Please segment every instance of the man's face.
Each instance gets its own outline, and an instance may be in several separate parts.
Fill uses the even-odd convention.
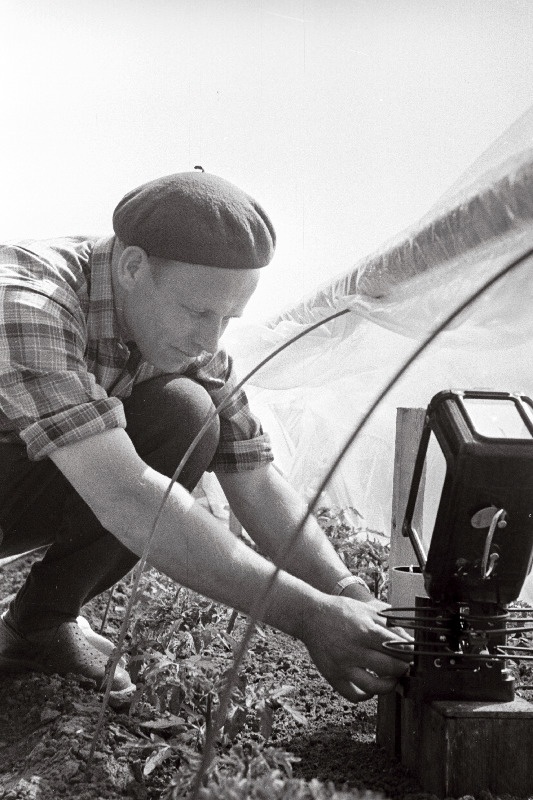
[[[215,353],[221,336],[231,318],[240,317],[258,282],[258,270],[231,270],[149,258],[141,251],[141,259],[121,278],[122,300],[119,314],[125,339],[135,341],[144,359],[164,372],[181,372],[199,357]]]

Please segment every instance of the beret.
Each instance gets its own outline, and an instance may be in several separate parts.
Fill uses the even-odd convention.
[[[205,172],[194,171],[172,174],[141,185],[124,196],[113,213],[113,230],[124,245],[140,246],[148,255],[193,264],[234,269],[254,269],[264,267],[273,257],[276,237],[272,223],[260,205],[241,189],[222,178]]]

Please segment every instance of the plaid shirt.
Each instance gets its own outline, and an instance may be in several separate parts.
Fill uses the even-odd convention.
[[[2,308],[0,323],[0,442],[24,442],[30,459],[37,460],[47,457],[58,448],[112,428],[127,426],[121,399],[129,396],[134,385],[161,373],[142,359],[136,347],[130,350],[120,338],[114,306],[111,279],[111,260],[114,237],[103,239],[75,237],[39,242],[29,242],[0,246],[0,297]],[[232,472],[250,469],[272,460],[269,439],[251,412],[244,392],[239,390],[220,414],[220,443],[211,468]],[[237,383],[230,359],[222,349],[206,364],[189,366],[184,374],[204,386],[217,407]]]

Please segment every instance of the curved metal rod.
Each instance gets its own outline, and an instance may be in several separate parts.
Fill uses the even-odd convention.
[[[521,614],[526,615],[526,617],[531,617],[533,620],[533,607],[529,608],[525,608],[523,609],[514,607],[510,607],[509,610],[512,614],[520,613]],[[518,617],[510,616],[509,621],[518,621],[524,618]]]
[[[406,627],[410,629],[442,633],[443,627],[431,627],[425,624],[426,621],[447,624],[452,620],[452,616],[436,616],[415,614],[410,617],[403,617],[393,612],[398,611],[420,611],[424,609],[406,607],[402,609],[386,609],[379,614],[394,626]],[[486,627],[470,630],[489,635],[528,632],[533,633],[533,624],[523,625],[517,626],[496,628]],[[521,618],[511,618],[504,615],[487,616],[477,615],[465,615],[460,617],[464,621],[473,623],[480,622],[485,623],[505,621],[512,622],[526,622]],[[533,614],[533,608],[530,613]]]
[[[433,626],[425,624],[424,618],[412,618],[392,617],[393,626],[406,628],[412,630],[430,633],[437,633],[441,634],[446,632],[446,627]],[[471,633],[476,633],[487,636],[489,638],[493,636],[509,633],[533,632],[533,628],[529,627],[513,627],[511,628],[471,628],[465,631],[466,634]],[[442,620],[447,624],[451,620]]]
[[[501,634],[506,633],[513,633],[524,632],[528,631],[533,634],[533,627],[529,626],[520,626],[518,627],[497,628],[488,630],[486,632]]]
[[[509,645],[500,645],[498,649],[506,651],[511,650],[516,650],[528,652],[533,653],[533,647],[529,646],[517,645],[507,644]]]
[[[400,618],[394,620],[393,627],[402,627],[410,630],[442,634],[447,632],[446,627],[430,626],[423,623],[423,621],[409,620],[404,621]]]
[[[380,611],[379,616],[388,620],[400,621],[405,618],[397,615],[397,611],[409,611],[414,613],[411,617],[405,617],[406,620],[415,619],[434,621],[442,620],[448,622],[453,618],[460,618],[466,621],[482,622],[495,621],[493,622],[508,621],[513,621],[507,614],[489,615],[472,615],[456,614],[454,615],[450,612],[439,614],[440,607],[395,607]],[[422,612],[427,611],[430,612],[425,616]]]
[[[533,660],[533,653],[531,648],[506,646],[498,646],[495,653],[480,654],[460,652],[447,649],[443,646],[440,650],[437,644],[433,649],[428,649],[398,642],[392,640],[383,643],[383,648],[388,652],[404,655],[406,654],[421,655],[459,659],[464,659],[482,661],[488,661],[497,660],[501,661],[510,660]],[[518,650],[516,649],[525,651],[531,655],[518,655],[514,656],[510,653],[500,651],[504,650]]]
[[[433,647],[427,647],[427,643],[419,646],[401,643],[394,640],[391,640],[383,643],[383,648],[388,652],[400,654],[426,655],[442,657],[457,658],[463,658],[467,656],[471,657],[473,656],[480,657],[485,660],[496,658],[498,654],[467,654],[463,652],[452,650],[444,644],[440,646],[435,642]]]
[[[275,357],[303,337],[325,324],[345,314],[350,313],[350,309],[346,308],[336,312],[306,328],[276,348],[265,357],[240,380],[227,396],[207,415],[205,421],[187,449],[179,463],[164,493],[157,511],[141,556],[137,566],[136,572],[117,639],[117,643],[108,667],[106,687],[99,718],[95,729],[87,762],[87,768],[91,765],[94,755],[98,737],[103,726],[105,714],[110,699],[112,682],[123,651],[123,647],[133,606],[136,599],[142,575],[144,571],[149,553],[161,515],[172,490],[190,456],[215,419],[247,381]]]
[[[520,265],[533,254],[533,248],[528,248],[524,253],[502,268],[473,292],[466,300],[462,302],[437,326],[433,329],[404,361],[379,393],[347,440],[316,491],[307,512],[289,540],[279,557],[278,563],[262,594],[258,598],[249,614],[249,623],[240,645],[235,654],[233,666],[228,674],[225,689],[221,694],[216,718],[206,737],[202,758],[189,800],[198,800],[200,790],[204,777],[211,762],[216,737],[224,721],[233,686],[238,676],[238,670],[246,653],[248,644],[253,634],[256,622],[264,616],[271,594],[280,571],[286,563],[319,499],[352,444],[382,401],[416,360],[445,329],[490,288]]]
[[[399,607],[382,610],[379,615],[387,620],[391,625],[403,627],[412,627],[418,623],[426,621],[448,623],[453,618],[449,615],[432,616],[429,612],[426,616],[422,613],[427,609],[416,607]],[[524,609],[524,613],[531,616],[531,620],[521,617],[513,617],[502,614],[490,616],[475,615],[464,615],[460,618],[469,622],[496,622],[523,623],[519,626],[495,628],[486,627],[481,630],[485,633],[498,634],[508,633],[527,632],[533,633],[533,608],[531,609]],[[410,611],[414,612],[412,616],[402,616],[397,614],[398,611]],[[439,612],[436,607],[432,613]],[[531,624],[523,624],[527,622]]]

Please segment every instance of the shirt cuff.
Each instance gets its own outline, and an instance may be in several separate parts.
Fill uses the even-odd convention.
[[[20,436],[26,445],[29,459],[35,461],[43,459],[63,446],[77,442],[110,429],[126,427],[126,419],[121,401],[117,398],[106,397],[95,401],[88,402],[60,412],[52,416],[38,420],[20,432]]]
[[[221,442],[218,447],[209,469],[223,472],[234,473],[252,470],[261,465],[271,463],[274,459],[268,434],[264,433],[252,439],[227,442]]]

